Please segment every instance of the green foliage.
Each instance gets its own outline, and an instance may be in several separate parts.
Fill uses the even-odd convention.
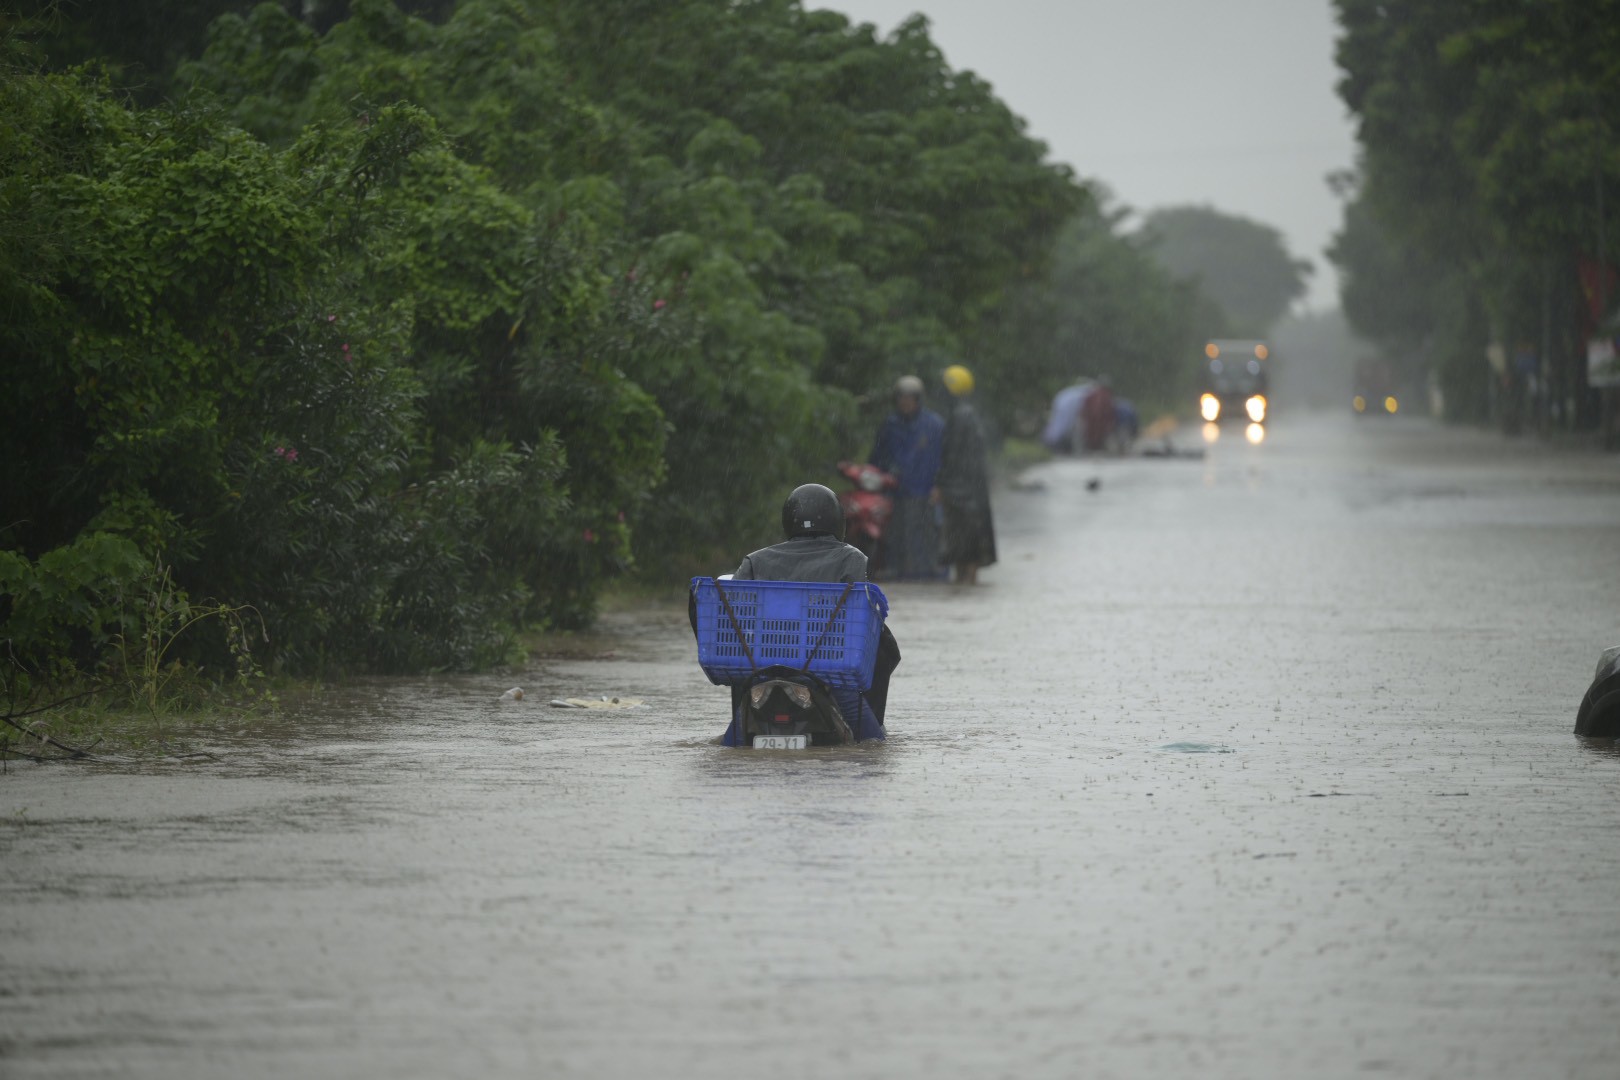
[[[919,17],[888,36],[790,0],[603,5],[592,0],[440,0],[241,4],[131,0],[121,43],[106,39],[114,23],[70,18],[42,41],[53,65],[100,55],[113,74],[20,72],[0,85],[0,347],[18,391],[0,430],[0,448],[34,467],[0,477],[0,494],[18,522],[5,541],[26,561],[100,531],[173,568],[173,588],[258,610],[271,634],[265,657],[292,670],[472,668],[504,660],[524,624],[583,625],[604,582],[639,566],[657,571],[700,551],[743,547],[771,524],[781,493],[845,453],[857,401],[883,391],[897,373],[963,356],[1020,406],[1072,360],[1040,331],[1105,342],[1122,386],[1156,387],[1174,376],[1189,297],[1091,211],[1088,195],[978,78],[948,68]],[[184,54],[150,84],[171,99],[161,108],[132,108],[111,87]],[[158,42],[143,29],[182,6],[207,38]],[[1060,234],[1064,252],[1059,285],[1041,292]]]
[[[0,436],[9,452],[38,466],[8,475],[8,504],[22,512],[8,539],[25,552],[49,552],[93,527],[116,532],[170,563],[190,590],[254,602],[275,632],[271,656],[295,668],[411,669],[483,665],[507,658],[517,628],[544,608],[535,596],[578,592],[572,576],[549,588],[560,567],[524,553],[564,522],[572,502],[561,481],[568,454],[560,437],[533,419],[519,440],[468,425],[434,434],[424,423],[426,387],[407,359],[462,353],[522,317],[513,311],[536,286],[525,254],[535,249],[533,216],[449,152],[431,117],[406,105],[382,108],[366,126],[314,127],[280,153],[231,127],[206,107],[131,113],[75,77],[31,76],[8,84],[23,119],[0,149],[8,180],[26,179],[48,240],[23,259],[24,231],[6,233],[1,256],[28,270],[0,340],[22,392]],[[657,436],[638,450],[607,491],[632,499],[657,478]],[[636,430],[622,409],[605,417],[631,440]],[[607,400],[645,401],[632,387]]]
[[[199,705],[199,698],[218,705],[222,689],[237,707],[272,701],[253,650],[254,639],[263,637],[263,622],[251,608],[212,601],[196,602],[174,585],[169,568],[147,559],[133,541],[96,531],[30,561],[14,551],[0,552],[0,723],[23,734],[22,743],[42,751],[49,745],[77,754],[74,747],[53,739],[54,722],[44,716],[63,704],[95,697],[102,713],[136,713],[156,726],[151,731],[161,742],[166,718],[177,709]],[[228,676],[204,679],[201,666],[182,657],[197,654],[198,649],[227,658]],[[193,631],[200,624],[212,624],[224,631],[215,639]],[[0,734],[0,758],[9,750],[11,731]]]
[[[1074,219],[1061,231],[1050,275],[1019,290],[988,327],[979,349],[1021,375],[1018,382],[998,392],[995,402],[1002,424],[1027,435],[1039,429],[1052,394],[1083,376],[1109,375],[1119,393],[1150,409],[1175,409],[1191,397],[1203,342],[1222,325],[1222,316],[1191,282],[1177,281],[1161,266],[1143,239],[1120,232],[1121,211],[1088,213]]]
[[[1193,283],[1225,313],[1228,332],[1262,338],[1306,291],[1306,281],[1313,269],[1309,262],[1291,257],[1279,232],[1272,227],[1206,207],[1186,206],[1157,210],[1147,216],[1144,229],[1156,258],[1177,278]]]
[[[183,71],[177,79],[176,68],[202,51],[214,23],[221,17],[246,15],[259,0],[8,0],[7,8],[36,26],[34,32],[53,69],[62,70],[90,62],[105,66],[118,86],[144,104],[154,104],[185,90]],[[298,12],[309,26],[323,31],[350,16],[351,0],[277,0],[265,6],[288,12]],[[455,0],[395,0],[402,10],[442,22]]]
[[[633,432],[634,462],[653,450],[664,468],[664,488],[648,501],[643,484],[579,502],[639,516],[636,549],[652,565],[690,549],[738,542],[790,485],[838,456],[828,434],[848,426],[852,398],[875,391],[919,359],[961,352],[1013,283],[1038,274],[1058,225],[1084,202],[1082,192],[978,79],[948,69],[917,19],[886,41],[838,16],[789,3],[608,6],[576,0],[465,0],[441,27],[405,17],[385,2],[355,3],[354,17],[318,39],[273,4],[215,24],[209,49],[185,76],[227,104],[238,121],[276,145],[311,125],[338,126],[401,99],[432,113],[458,151],[537,224],[532,237],[467,257],[496,279],[513,280],[500,264],[517,258],[536,275],[514,299],[479,281],[472,292],[502,309],[480,332],[477,313],[425,319],[411,359],[427,390],[426,410],[436,433],[522,439],[535,419],[565,434],[571,462],[586,463],[582,450]],[[574,370],[604,381],[576,399],[580,376],[570,375],[562,407],[535,394]],[[601,402],[603,386],[621,386],[650,396],[645,408]],[[447,223],[432,234],[475,243],[480,230]],[[427,202],[399,212],[424,222],[436,212]],[[571,490],[600,472],[570,466]],[[602,536],[602,514],[579,530]],[[630,415],[635,424],[595,422]],[[470,333],[445,337],[454,322]]]
[[[176,64],[201,49],[209,22],[225,11],[245,6],[242,0],[122,0],[116,4],[79,0],[11,0],[6,7],[38,22],[37,36],[44,52],[57,70],[93,62],[104,65],[122,86],[134,91],[149,103],[161,99]]]
[[[106,674],[124,684],[129,704],[156,722],[156,738],[163,740],[163,720],[178,705],[186,704],[176,687],[194,685],[199,671],[174,659],[180,639],[199,624],[214,623],[223,628],[225,646],[234,669],[233,690],[244,704],[273,698],[256,682],[265,678],[252,653],[253,630],[264,631],[260,614],[246,605],[235,606],[217,602],[193,603],[187,594],[174,586],[170,569],[159,565],[148,570],[137,616],[125,621],[125,630],[115,639],[115,651]]]
[[[1358,120],[1363,156],[1346,222],[1333,256],[1348,284],[1345,302],[1358,329],[1395,356],[1425,359],[1441,377],[1449,406],[1461,417],[1482,417],[1488,403],[1483,342],[1531,341],[1552,347],[1548,368],[1559,395],[1574,404],[1569,420],[1591,415],[1591,400],[1584,390],[1584,347],[1574,313],[1580,304],[1577,260],[1616,246],[1600,237],[1599,204],[1613,206],[1620,179],[1620,153],[1612,120],[1620,108],[1620,1],[1551,0],[1533,5],[1508,5],[1482,0],[1445,4],[1335,0],[1343,32],[1337,56],[1345,74],[1339,91]],[[1382,314],[1374,293],[1394,302]]]
[[[1436,305],[1432,293],[1439,280],[1439,270],[1420,247],[1382,225],[1355,188],[1352,177],[1340,177],[1341,193],[1347,197],[1343,226],[1327,253],[1340,272],[1340,303],[1347,317],[1363,336],[1396,352],[1403,343],[1423,340],[1432,331]]]
[[[141,581],[150,569],[139,548],[128,539],[103,533],[79,536],[73,543],[48,551],[35,562],[14,551],[0,551],[0,597],[4,597],[0,637],[6,644],[8,665],[49,674],[66,663],[92,663],[122,632]]]

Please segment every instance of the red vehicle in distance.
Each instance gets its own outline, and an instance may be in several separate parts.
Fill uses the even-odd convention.
[[[870,464],[845,461],[837,464],[837,470],[853,486],[839,494],[839,501],[845,517],[847,542],[860,550],[875,563],[880,551],[880,543],[893,512],[893,493],[898,487],[897,477]]]

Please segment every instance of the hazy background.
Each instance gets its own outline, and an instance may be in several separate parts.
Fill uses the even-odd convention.
[[[1318,310],[1337,306],[1337,281],[1321,251],[1340,224],[1341,206],[1325,185],[1325,174],[1352,164],[1355,145],[1350,121],[1333,88],[1339,74],[1332,58],[1337,25],[1325,0],[1001,0],[826,0],[822,4],[887,31],[919,10],[931,20],[933,36],[952,66],[969,69],[993,83],[999,95],[1050,146],[1053,158],[1071,165],[1081,176],[1102,181],[1126,204],[1144,210],[1172,204],[1205,203],[1273,225],[1283,232],[1293,253],[1316,266],[1305,304]]]

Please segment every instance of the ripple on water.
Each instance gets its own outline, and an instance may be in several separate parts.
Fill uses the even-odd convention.
[[[1157,749],[1165,752],[1190,754],[1213,753],[1223,754],[1236,753],[1235,748],[1213,743],[1189,742],[1184,741],[1165,744]]]

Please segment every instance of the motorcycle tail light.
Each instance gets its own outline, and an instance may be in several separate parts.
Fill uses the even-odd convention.
[[[774,689],[782,689],[793,704],[800,708],[809,708],[813,702],[810,688],[799,684],[782,681],[771,681],[752,686],[749,691],[749,698],[752,708],[759,709],[765,703]]]

